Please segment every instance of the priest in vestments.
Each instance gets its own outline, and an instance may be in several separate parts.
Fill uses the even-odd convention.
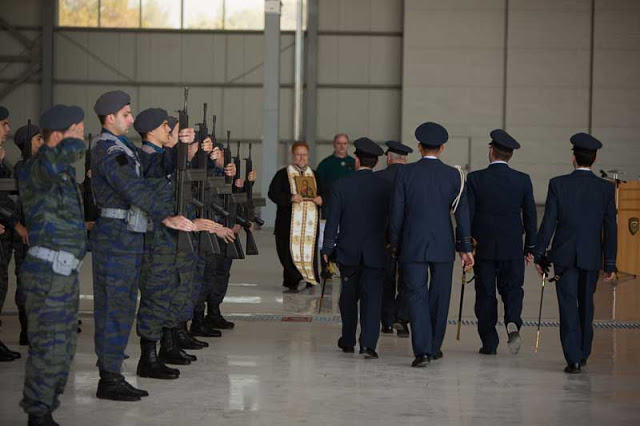
[[[277,210],[274,231],[278,256],[283,269],[283,284],[289,291],[296,292],[303,289],[308,285],[314,285],[318,284],[317,263],[317,240],[319,233],[319,225],[320,219],[319,208],[322,204],[321,190],[318,186],[314,172],[309,166],[309,148],[306,142],[295,142],[292,147],[292,163],[275,174],[270,184],[268,195],[269,199],[277,205]]]

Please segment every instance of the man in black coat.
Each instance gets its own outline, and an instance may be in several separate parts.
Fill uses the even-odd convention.
[[[390,246],[387,247],[387,257],[385,265],[385,284],[383,290],[382,309],[381,320],[383,333],[393,333],[393,327],[396,327],[398,337],[409,337],[409,330],[408,326],[409,318],[408,309],[405,298],[405,288],[399,263],[393,257]],[[384,144],[387,146],[386,156],[387,160],[387,167],[375,173],[393,185],[396,174],[399,168],[406,164],[408,159],[408,154],[412,153],[413,149],[397,141],[388,141]]]
[[[582,366],[586,365],[592,347],[593,331],[594,294],[600,269],[604,269],[604,280],[609,281],[614,278],[616,270],[617,240],[617,223],[614,185],[596,176],[591,169],[596,158],[597,150],[603,146],[595,137],[585,133],[577,133],[570,138],[573,145],[573,165],[575,170],[570,174],[550,179],[543,221],[539,230],[534,252],[536,267],[541,276],[547,263],[545,251],[553,235],[553,243],[547,259],[553,263],[555,275],[560,277],[556,284],[560,315],[560,337],[567,365],[565,372],[571,374],[579,374]]]
[[[391,184],[372,171],[383,151],[380,147],[368,138],[360,138],[354,142],[357,172],[337,180],[332,187],[330,202],[322,249],[322,254],[326,262],[334,254],[340,268],[342,287],[339,305],[342,318],[342,335],[337,344],[346,353],[353,353],[356,340],[356,332],[358,321],[358,302],[360,302],[360,320],[361,332],[359,340],[360,352],[366,358],[379,358],[376,352],[381,312],[382,294],[385,272],[385,239]]]
[[[476,297],[475,310],[478,321],[478,332],[482,341],[481,354],[496,354],[499,338],[495,328],[498,316],[496,293],[496,285],[504,305],[504,321],[508,335],[508,345],[511,353],[516,354],[520,351],[520,340],[519,331],[522,325],[521,315],[523,302],[524,265],[533,259],[531,253],[535,243],[536,223],[536,209],[531,181],[528,175],[510,168],[508,164],[515,150],[520,148],[520,144],[504,130],[498,129],[490,132],[491,140],[489,154],[490,165],[486,168],[469,174],[467,184],[472,235],[477,244],[474,264]],[[522,233],[526,235],[523,248]]]

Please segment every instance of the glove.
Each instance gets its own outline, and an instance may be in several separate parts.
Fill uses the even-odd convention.
[[[537,263],[543,271],[548,277],[550,269],[552,265],[546,254],[544,254],[539,260]]]

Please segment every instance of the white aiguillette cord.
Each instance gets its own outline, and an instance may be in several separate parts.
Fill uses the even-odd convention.
[[[453,201],[451,210],[454,214],[456,212],[460,199],[464,190],[465,184],[465,177],[464,172],[461,166],[457,165],[453,166],[457,169],[460,175],[461,181],[459,193]]]

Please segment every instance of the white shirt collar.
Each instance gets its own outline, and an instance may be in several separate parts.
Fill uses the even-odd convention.
[[[426,155],[428,156],[423,156],[423,159],[439,159],[435,156],[434,156]]]
[[[585,167],[579,167],[574,170],[578,171],[592,171],[591,168]]]
[[[509,164],[505,161],[498,160],[491,162],[490,165],[497,164],[507,164],[507,165]]]

